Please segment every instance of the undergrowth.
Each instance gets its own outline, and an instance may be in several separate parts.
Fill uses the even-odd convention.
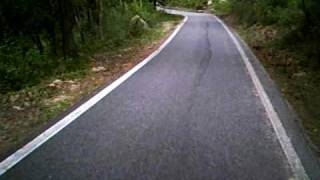
[[[320,45],[317,39],[320,31],[317,24],[309,24],[306,26],[304,22],[303,14],[292,1],[288,6],[283,6],[273,7],[262,3],[262,2],[249,6],[249,2],[230,4],[235,2],[232,0],[228,1],[213,1],[212,10],[215,14],[219,15],[239,32],[265,66],[271,76],[276,82],[278,86],[297,112],[307,133],[315,146],[314,150],[320,154],[320,113],[319,109],[320,105],[320,69],[319,62],[320,55],[319,53]],[[259,9],[268,6],[270,7],[262,11]],[[251,8],[255,5],[258,9]],[[243,3],[247,3],[248,6],[244,6]]]
[[[28,36],[22,33],[12,35],[0,34],[0,93],[7,93],[11,91],[16,91],[39,84],[43,80],[59,76],[66,73],[73,74],[83,73],[88,65],[88,57],[93,53],[101,49],[109,51],[115,50],[119,47],[125,44],[132,39],[144,36],[148,28],[153,28],[167,16],[159,12],[154,10],[151,3],[142,1],[135,1],[128,3],[119,3],[119,5],[113,6],[106,4],[105,10],[101,13],[103,16],[98,28],[88,22],[93,21],[86,18],[81,19],[73,29],[72,39],[74,48],[78,52],[74,55],[64,56],[61,50],[59,50],[60,45],[53,46],[46,33],[38,33],[39,40],[42,47],[35,46],[34,40]],[[133,25],[131,22],[134,16],[138,16],[138,22]],[[63,41],[58,33],[55,41]],[[141,24],[142,21],[146,24]]]

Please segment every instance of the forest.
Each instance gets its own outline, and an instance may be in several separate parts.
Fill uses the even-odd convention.
[[[320,64],[320,44],[317,40],[320,34],[320,22],[319,18],[320,12],[320,1],[314,0],[213,0],[211,5],[214,12],[219,15],[222,13],[225,14],[231,14],[235,17],[237,17],[238,22],[245,24],[247,26],[251,26],[255,24],[259,24],[264,26],[275,25],[282,30],[281,34],[287,36],[282,39],[287,41],[285,43],[293,45],[298,41],[303,51],[311,63]],[[199,9],[207,7],[207,0],[168,0],[169,5],[176,6]]]
[[[239,21],[246,23],[250,25],[258,23],[265,26],[272,25],[276,25],[281,30],[282,38],[282,43],[290,48],[299,48],[299,51],[305,55],[306,63],[316,67],[320,64],[320,44],[317,39],[320,34],[320,22],[319,18],[320,12],[320,2],[316,0],[268,0],[246,1],[231,0],[230,3],[232,12],[238,16]]]
[[[19,0],[15,1],[9,0],[0,0],[0,158],[10,154],[11,150],[20,145],[24,144],[26,137],[30,137],[60,114],[81,100],[93,94],[98,89],[111,83],[137,64],[158,48],[160,43],[170,34],[183,17],[170,15],[156,10],[155,5],[162,3],[161,1],[145,0]]]
[[[142,20],[150,26],[154,26],[161,17],[154,9],[154,1],[146,0],[19,0],[15,1],[7,0],[1,0],[0,5],[0,92],[4,93],[10,91],[19,89],[36,84],[44,78],[76,68],[81,64],[81,57],[88,51],[97,49],[101,46],[108,46],[114,48],[131,37],[140,36],[142,28],[137,26],[132,18],[137,15],[136,21]]]
[[[38,0],[20,0],[16,1],[4,0],[0,4],[0,78],[0,92],[6,92],[12,90],[18,90],[24,87],[37,83],[41,78],[59,73],[77,65],[71,59],[79,57],[85,52],[97,48],[97,40],[112,47],[122,42],[130,36],[140,35],[139,29],[130,25],[130,19],[137,14],[145,21],[152,26],[160,15],[153,10],[156,3],[190,8],[203,9],[207,7],[207,0],[163,0],[159,1],[151,0]],[[216,11],[235,14],[239,21],[249,26],[257,23],[265,26],[274,25],[280,27],[282,35],[282,43],[291,48],[299,48],[300,54],[309,60],[303,62],[317,67],[320,63],[320,44],[317,40],[320,34],[320,22],[318,18],[320,14],[320,2],[315,0],[228,0],[214,0],[212,6]]]

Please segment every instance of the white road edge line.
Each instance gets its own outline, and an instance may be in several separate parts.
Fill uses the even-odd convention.
[[[148,57],[118,79],[80,106],[73,111],[55,124],[17,151],[8,157],[0,163],[0,176],[2,175],[19,162],[39,147],[59,132],[71,123],[88,110],[92,107],[102,99],[123,83],[130,77],[149,62],[163,50],[174,38],[182,28],[189,18],[185,15],[184,19],[178,26],[168,39],[155,51]]]
[[[285,129],[267,94],[254,69],[248,57],[238,41],[228,27],[224,23],[223,21],[216,16],[214,16],[227,32],[228,33],[240,54],[242,59],[243,60],[252,80],[264,107],[267,113],[269,119],[274,129],[278,139],[285,154],[291,168],[293,172],[295,179],[304,180],[310,180],[302,164],[300,159],[293,146],[290,139],[287,134]]]

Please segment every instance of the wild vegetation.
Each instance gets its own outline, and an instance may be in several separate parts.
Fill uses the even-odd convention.
[[[163,39],[172,31],[182,18],[178,16],[168,15],[155,10],[155,1],[143,0],[32,0],[28,1],[22,0],[15,1],[3,0],[0,4],[0,160],[36,135],[43,131],[45,126],[55,121],[53,118],[100,87],[110,83],[145,58],[155,50]]]
[[[215,14],[224,18],[227,23],[235,28],[251,47],[270,73],[296,110],[301,118],[304,126],[309,136],[317,147],[313,148],[320,153],[320,89],[320,42],[318,38],[320,35],[320,1],[316,0],[214,0],[210,1],[192,0],[167,0],[168,5],[197,9],[205,9],[210,10]]]
[[[230,0],[231,11],[237,16],[239,21],[248,25],[259,24],[266,26],[272,25],[277,27],[281,34],[281,43],[290,49],[299,48],[299,51],[306,57],[307,63],[313,66],[318,66],[320,63],[320,43],[316,40],[320,33],[320,22],[319,18],[320,12],[320,2],[316,0],[271,0],[249,1],[242,1]]]
[[[174,7],[178,7],[191,8],[201,10],[199,9],[204,9],[206,7],[208,0],[165,0],[164,2],[169,6]]]
[[[231,25],[236,28],[252,48],[270,73],[296,110],[303,121],[302,122],[307,131],[308,135],[316,146],[314,149],[319,152],[320,146],[320,70],[320,43],[318,39],[320,32],[320,22],[319,18],[320,12],[320,1],[314,0],[232,0],[214,0],[211,8],[215,14],[221,15]]]
[[[216,14],[221,16],[238,30],[262,61],[290,101],[298,112],[308,133],[315,144],[320,148],[320,42],[318,38],[320,34],[320,1],[316,0],[212,0],[212,5],[206,0],[66,0],[0,0],[0,98],[1,102],[0,119],[0,142],[12,142],[16,139],[5,139],[6,132],[17,132],[21,130],[16,128],[29,126],[22,131],[28,131],[33,126],[37,126],[55,115],[70,104],[69,100],[58,101],[55,105],[47,106],[47,100],[56,100],[55,96],[61,89],[56,89],[57,84],[69,84],[73,87],[82,82],[80,75],[86,74],[92,63],[99,64],[94,57],[97,52],[107,53],[108,58],[121,57],[118,53],[120,49],[126,50],[128,44],[136,43],[141,46],[145,40],[159,34],[150,33],[150,29],[157,29],[162,22],[171,18],[154,10],[157,3],[195,9],[210,9]],[[8,115],[20,112],[21,117],[15,119],[10,116],[12,123],[8,123]],[[85,94],[98,86],[95,83],[94,88],[90,87],[79,94]],[[15,137],[18,139],[26,133],[23,132]],[[48,82],[55,87],[48,89]],[[108,68],[114,67],[108,62]],[[67,79],[78,79],[72,82]],[[30,112],[27,116],[23,112]],[[36,121],[31,123],[27,119]],[[33,106],[36,111],[31,111]]]
[[[0,92],[3,93],[14,90],[18,90],[39,83],[43,78],[61,74],[67,71],[73,71],[81,68],[86,61],[84,55],[101,47],[115,48],[129,39],[141,35],[142,31],[155,25],[162,15],[154,10],[154,2],[149,0],[40,0],[31,0],[27,1],[23,0],[14,1],[8,0],[1,0],[0,5]]]

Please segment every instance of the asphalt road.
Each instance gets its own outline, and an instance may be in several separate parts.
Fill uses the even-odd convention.
[[[189,19],[171,43],[155,58],[93,107],[82,115],[75,121],[3,175],[0,179],[26,179],[30,180],[59,179],[124,179],[151,180],[155,179],[172,180],[198,180],[202,179],[255,180],[286,180],[295,177],[265,110],[258,96],[253,83],[240,55],[230,37],[214,16],[188,13]],[[300,144],[298,154],[311,179],[319,177],[313,162],[313,158],[305,144]],[[281,96],[273,95],[280,100]]]

